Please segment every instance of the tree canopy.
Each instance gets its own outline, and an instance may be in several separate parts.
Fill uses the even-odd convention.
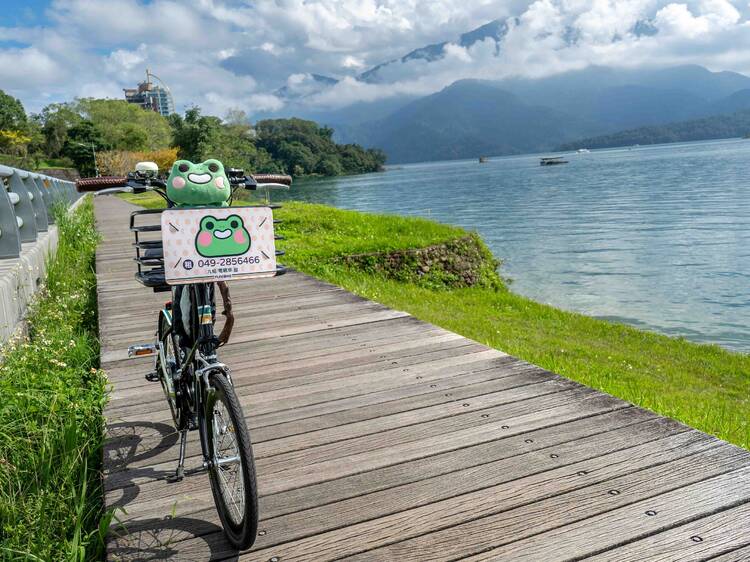
[[[176,150],[180,158],[197,161],[213,158],[221,160],[226,167],[242,168],[249,172],[289,173],[296,176],[353,174],[381,170],[386,157],[380,150],[366,149],[354,144],[339,145],[333,141],[334,130],[311,121],[296,118],[263,120],[253,126],[243,111],[231,110],[223,120],[216,116],[204,115],[199,107],[189,107],[183,115],[173,114],[166,118],[157,113],[122,100],[84,98],[65,103],[50,104],[29,118],[19,101],[0,91],[0,151],[12,156],[32,154],[36,159],[64,159],[85,175],[94,174],[97,168],[94,155],[105,152],[106,168],[119,168],[137,155],[158,154],[162,157],[171,154],[168,149]]]
[[[332,139],[334,131],[330,127],[318,125],[316,122],[295,118],[290,119],[273,119],[259,121],[256,126],[257,146],[264,149],[276,160],[286,173],[294,175],[308,175],[312,174],[329,175],[366,173],[380,170],[385,162],[384,152],[374,149],[365,149],[356,144],[338,145]]]
[[[0,130],[11,131],[24,131],[27,126],[27,117],[23,106],[19,100],[11,96],[0,90]]]
[[[559,150],[573,150],[584,147],[591,148],[607,148],[611,147],[667,143],[750,136],[750,109],[729,114],[710,116],[704,118],[652,126],[638,128],[595,137],[588,138],[562,145]]]
[[[86,99],[78,100],[77,105],[79,114],[90,120],[101,133],[104,144],[113,148],[135,151],[144,150],[156,150],[166,148],[171,144],[172,134],[168,120],[156,112],[144,109],[137,105],[122,100]]]

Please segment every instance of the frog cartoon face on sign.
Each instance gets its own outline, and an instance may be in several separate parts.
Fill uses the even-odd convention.
[[[198,253],[204,257],[221,257],[242,255],[249,250],[251,243],[250,237],[241,217],[237,215],[231,215],[224,219],[221,219],[208,215],[202,218],[199,231],[195,240],[195,246]]]
[[[227,206],[231,191],[229,182],[221,162],[214,159],[209,159],[202,163],[193,163],[186,160],[179,160],[174,163],[167,181],[167,195],[178,207],[193,206]]]

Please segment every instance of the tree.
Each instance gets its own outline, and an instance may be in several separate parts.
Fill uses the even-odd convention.
[[[332,155],[325,155],[319,159],[315,166],[314,173],[326,176],[335,176],[343,174],[343,168],[340,160],[337,155]]]
[[[196,162],[204,160],[210,149],[216,146],[220,132],[221,122],[217,117],[201,115],[201,108],[194,106],[187,109],[184,118],[176,114],[171,115],[169,119],[172,130],[172,146],[177,147],[180,158]]]
[[[134,151],[155,150],[166,148],[170,145],[172,134],[168,120],[159,114],[123,100],[99,99],[86,98],[77,101],[78,113],[91,121],[100,132],[104,144],[113,149]]]
[[[279,161],[285,171],[296,175],[302,174],[338,175],[344,173],[361,173],[379,171],[386,160],[382,151],[364,149],[358,145],[337,145],[333,140],[333,128],[321,126],[314,122],[296,118],[263,120],[256,124],[257,145],[267,151],[275,160]]]
[[[283,162],[288,173],[295,175],[305,175],[313,172],[317,159],[310,149],[299,141],[288,142],[282,141],[279,147],[277,155]]]
[[[41,129],[43,140],[40,150],[50,157],[55,158],[60,156],[68,136],[68,130],[81,122],[82,118],[69,103],[63,104],[51,104],[47,106],[38,114],[32,115],[32,119]]]
[[[94,156],[94,152],[101,152],[105,147],[101,134],[91,121],[87,120],[83,120],[70,129],[62,151],[63,155],[71,159],[81,175],[86,176],[90,176],[94,175],[96,168]]]
[[[25,132],[27,127],[27,117],[23,106],[19,100],[10,96],[0,89],[0,130],[20,132]]]

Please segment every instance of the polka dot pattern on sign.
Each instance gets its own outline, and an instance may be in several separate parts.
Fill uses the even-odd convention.
[[[237,279],[273,275],[276,270],[275,243],[273,232],[273,218],[271,209],[267,207],[234,207],[210,209],[169,209],[162,213],[162,232],[166,279],[173,284],[204,281],[215,279]],[[198,235],[203,217],[210,216],[217,220],[225,220],[232,214],[240,217],[250,237],[250,247],[244,254],[228,256],[205,257],[198,253],[196,246],[198,241],[205,242],[212,241],[205,231]],[[233,235],[234,242],[241,242],[246,237],[239,231]]]

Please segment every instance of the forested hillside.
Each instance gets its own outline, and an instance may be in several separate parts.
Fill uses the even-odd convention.
[[[558,148],[561,150],[574,150],[580,148],[603,148],[623,146],[654,144],[738,137],[747,136],[750,132],[750,109],[726,115],[720,115],[662,125],[636,128],[611,134],[587,138],[563,144]]]
[[[363,148],[356,144],[337,144],[332,139],[334,129],[320,126],[314,122],[294,118],[266,120],[252,125],[244,113],[239,111],[230,112],[224,119],[202,114],[199,107],[191,107],[183,115],[175,114],[165,117],[121,100],[101,99],[77,99],[72,102],[49,105],[37,114],[27,115],[21,103],[0,90],[0,163],[24,168],[57,167],[75,167],[82,175],[126,173],[138,160],[153,160],[165,171],[177,157],[199,162],[208,158],[217,158],[227,166],[242,168],[250,172],[288,173],[295,176],[356,174],[381,170],[385,160],[384,154],[379,150]]]

